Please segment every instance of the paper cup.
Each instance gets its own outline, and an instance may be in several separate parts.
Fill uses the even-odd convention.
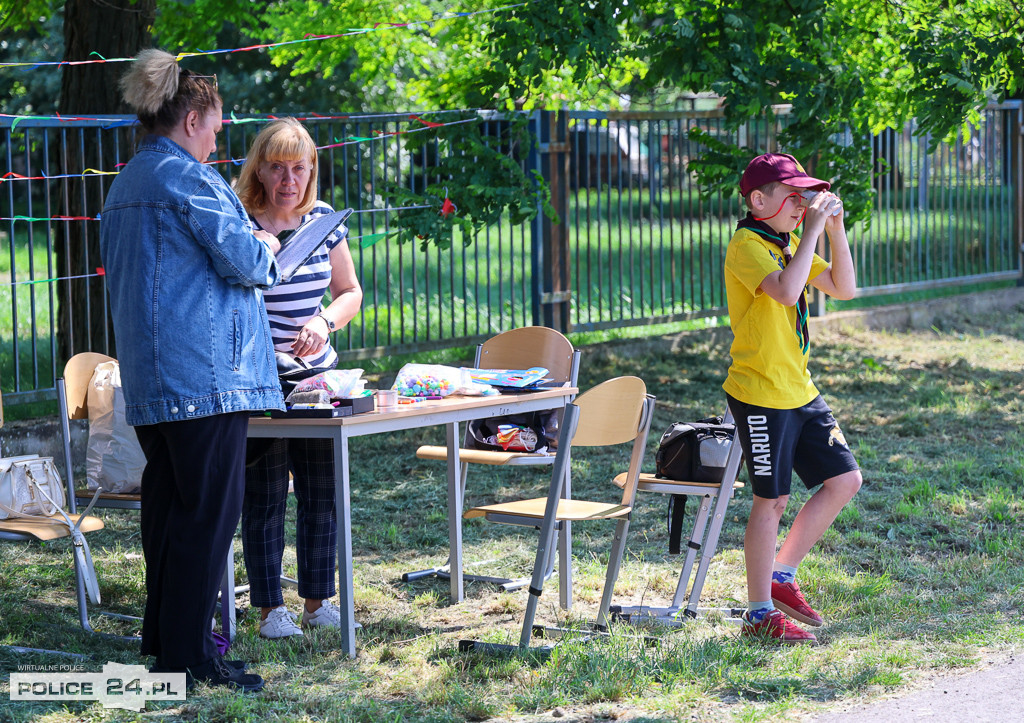
[[[398,395],[397,390],[377,390],[376,395],[378,409],[393,409],[398,407]]]

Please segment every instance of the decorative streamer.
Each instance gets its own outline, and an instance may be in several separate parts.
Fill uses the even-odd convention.
[[[35,222],[58,221],[97,221],[101,220],[100,215],[94,217],[82,216],[63,216],[41,217],[16,216],[8,217],[0,217],[0,221],[18,221]]]
[[[230,49],[217,49],[206,51],[179,52],[176,57],[178,61],[190,57],[225,54],[280,47],[301,43],[355,36],[388,29],[407,28],[422,25],[431,25],[444,20],[501,12],[523,6],[534,0],[526,0],[526,2],[473,12],[449,13],[427,20],[402,23],[379,22],[368,28],[350,29],[344,33],[329,35],[308,35],[303,38],[275,43],[259,44]],[[94,50],[88,55],[96,55],[100,59],[75,61],[38,61],[0,62],[0,67],[20,67],[30,70],[41,67],[122,62],[131,62],[135,58],[105,58]]]
[[[365,234],[358,237],[360,248],[365,249],[370,247],[388,236],[388,233],[375,233],[371,234]]]
[[[342,142],[335,138],[335,143],[316,147],[318,151],[364,142],[368,142],[385,139],[399,135],[431,130],[435,128],[450,126],[478,121],[477,117],[444,123],[429,123],[425,127],[393,132],[370,137],[361,137],[351,136]],[[88,177],[99,175],[117,175],[120,171],[104,171],[88,168],[81,173],[72,174],[48,175],[42,172],[40,176],[28,176],[12,172],[8,172],[0,176],[0,185],[7,181],[18,180],[51,180],[71,178]],[[238,159],[227,159],[206,162],[209,165],[230,164],[238,166],[244,163],[245,157]],[[270,119],[251,119],[265,122]],[[250,119],[242,119],[238,122],[248,122]],[[421,122],[427,123],[421,119],[417,118]]]
[[[12,132],[21,121],[56,121],[61,123],[80,122],[104,122],[108,124],[100,127],[105,130],[139,123],[136,117],[116,118],[81,116],[64,116],[57,114],[49,116],[23,115],[0,113],[0,119],[12,119],[10,128]],[[445,123],[434,123],[423,119],[417,115],[410,115],[406,112],[360,114],[356,117],[351,114],[325,115],[311,112],[304,116],[290,116],[301,122],[312,120],[355,120],[362,121],[384,119],[397,119],[406,118],[418,120],[428,127],[441,126]],[[277,119],[276,116],[269,115],[265,117],[249,118],[238,118],[232,110],[223,122],[229,124],[264,123]],[[433,115],[442,114],[476,112],[484,110],[480,108],[465,109],[435,110],[427,111]]]
[[[9,217],[0,217],[0,221],[46,222],[57,221],[102,221],[100,214],[94,217],[84,216],[59,216],[43,217],[15,216]],[[416,205],[412,206],[362,209],[353,212],[358,213],[397,212],[408,210],[413,210],[426,208],[430,208],[430,205]]]
[[[432,204],[424,204],[420,205],[399,207],[374,208],[355,210],[354,214],[364,213],[387,212],[395,212],[407,210],[413,210],[418,209],[431,208]]]
[[[105,275],[105,269],[102,267],[96,267],[95,273],[63,277],[57,277],[46,279],[23,281],[11,282],[0,284],[0,286],[6,286],[31,285],[55,282],[59,281],[68,280],[100,277]]]
[[[408,117],[412,120],[416,120],[422,123],[426,126],[432,128],[436,127],[440,127],[444,125],[443,123],[438,123],[427,121],[419,116],[417,115],[411,115]]]
[[[100,175],[117,175],[120,171],[104,171],[88,168],[81,173],[48,175],[42,172],[40,176],[28,176],[12,172],[8,172],[0,176],[0,185],[6,181],[21,180],[52,180],[85,177],[90,177]]]

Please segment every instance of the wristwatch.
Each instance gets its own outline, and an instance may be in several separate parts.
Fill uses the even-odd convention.
[[[330,332],[335,331],[336,327],[335,323],[328,319],[323,313],[319,313],[315,316],[317,316],[325,321],[328,327]]]

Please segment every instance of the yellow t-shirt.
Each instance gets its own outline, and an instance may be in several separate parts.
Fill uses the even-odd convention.
[[[723,389],[731,396],[748,404],[777,409],[792,409],[806,405],[819,395],[807,368],[809,353],[801,350],[800,328],[796,306],[784,306],[759,289],[761,283],[770,273],[786,268],[781,248],[749,229],[740,227],[733,236],[727,248],[724,270],[728,309],[734,339],[731,349],[732,362]],[[807,281],[814,278],[828,268],[828,263],[815,253]],[[800,239],[790,233],[791,249],[795,254]]]

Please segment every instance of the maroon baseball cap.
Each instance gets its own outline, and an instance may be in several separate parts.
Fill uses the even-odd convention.
[[[798,161],[791,154],[769,153],[755,157],[747,166],[740,180],[740,189],[742,196],[746,197],[750,192],[769,183],[779,182],[796,187],[820,191],[830,190],[830,183],[810,176],[805,171]]]

